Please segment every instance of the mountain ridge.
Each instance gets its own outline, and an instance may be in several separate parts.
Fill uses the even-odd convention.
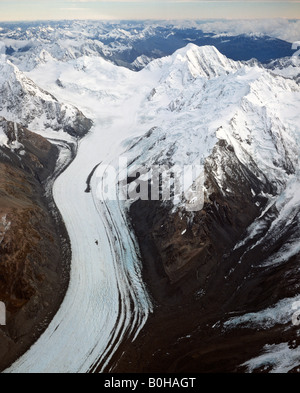
[[[0,102],[1,112],[8,120],[19,122],[24,126],[38,132],[41,130],[49,129],[55,131],[62,131],[66,132],[72,136],[82,136],[91,128],[92,124],[78,109],[73,106],[60,103],[54,96],[39,87],[7,59],[5,55],[1,55],[0,64],[1,75],[0,80],[1,98]]]
[[[2,24],[0,37],[5,43],[6,51],[17,65],[24,67],[24,71],[31,71],[39,62],[39,55],[43,49],[47,49],[49,53],[60,61],[67,61],[78,58],[83,55],[103,57],[117,65],[125,66],[134,70],[139,70],[150,60],[173,54],[176,50],[185,46],[189,42],[193,42],[199,46],[208,45],[214,45],[223,53],[235,60],[247,61],[254,57],[264,63],[280,57],[291,56],[293,52],[290,43],[264,35],[242,34],[238,32],[234,34],[218,34],[201,31],[201,23],[194,22],[192,27],[188,22],[182,25],[171,22],[167,24],[160,22],[120,22],[70,21],[54,22],[36,22],[38,23]],[[143,62],[136,61],[140,56],[145,56]]]

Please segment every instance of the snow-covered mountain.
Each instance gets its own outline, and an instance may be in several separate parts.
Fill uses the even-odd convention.
[[[257,65],[252,66],[229,60],[213,47],[198,47],[190,43],[186,48],[180,50],[170,57],[153,61],[141,72],[146,80],[152,74],[157,75],[158,82],[151,91],[144,106],[146,115],[144,122],[157,127],[147,138],[142,138],[133,146],[131,156],[139,157],[139,162],[157,163],[164,162],[168,159],[175,164],[188,165],[200,158],[205,161],[219,141],[225,141],[227,145],[231,146],[237,159],[262,181],[266,178],[277,190],[281,190],[291,173],[295,173],[298,163],[297,133],[295,133],[296,121],[288,118],[298,108],[299,88],[294,82],[273,75],[268,71]],[[226,184],[222,184],[221,167],[216,167],[215,178],[221,189],[227,190]],[[155,144],[156,149],[149,152],[147,147]],[[164,140],[158,145],[155,140]],[[221,166],[222,157],[218,160]]]
[[[40,88],[31,80],[27,77],[14,65],[8,60],[5,55],[1,55],[0,64],[0,112],[2,116],[11,121],[17,122],[30,129],[39,133],[47,131],[63,131],[73,136],[82,136],[90,129],[92,124],[78,109],[73,106],[68,104],[60,103],[54,96]]]
[[[267,62],[274,59],[292,55],[291,44],[281,40],[261,34],[217,34],[202,31],[201,22],[174,23],[168,22],[136,22],[132,21],[126,22],[70,21],[44,22],[11,24],[7,23],[0,24],[0,39],[5,45],[5,51],[10,57],[12,62],[18,66],[22,71],[31,71],[41,60],[41,53],[45,50],[58,60],[66,61],[84,56],[99,56],[118,65],[125,66],[131,69],[140,70],[151,60],[168,55],[192,42],[199,46],[212,45],[218,48],[222,53],[235,60],[248,60],[255,58],[262,62]]]
[[[140,70],[147,66],[151,61],[155,59],[156,58],[151,58],[147,56],[143,55],[141,55],[136,58],[134,62],[131,63],[132,68],[135,70]]]
[[[255,63],[241,64],[225,58],[215,48],[190,45],[172,56],[152,62],[142,71],[145,79],[152,73],[157,74],[157,81],[143,107],[147,115],[143,123],[151,125],[150,131],[143,136],[127,142],[127,156],[131,166],[128,173],[135,173],[137,169],[157,165],[164,166],[202,164],[205,178],[204,195],[204,208],[199,212],[188,213],[182,200],[180,204],[156,203],[145,203],[138,201],[131,205],[130,212],[140,242],[148,284],[158,304],[173,305],[188,304],[187,310],[176,313],[176,317],[164,306],[161,317],[167,325],[172,320],[176,324],[195,329],[190,335],[194,344],[187,344],[187,340],[176,341],[174,363],[181,352],[191,351],[197,360],[199,351],[210,351],[209,344],[199,341],[199,332],[208,325],[215,327],[207,335],[221,344],[214,357],[229,355],[222,354],[222,342],[230,339],[231,334],[245,338],[245,334],[239,323],[226,330],[218,320],[225,322],[231,313],[251,319],[252,312],[274,312],[274,321],[269,326],[269,337],[263,340],[260,334],[267,327],[254,322],[248,324],[254,337],[249,342],[248,357],[254,357],[264,348],[269,353],[268,344],[273,344],[280,335],[277,325],[281,323],[280,305],[290,303],[290,317],[282,324],[286,334],[282,346],[274,346],[274,361],[270,361],[271,355],[243,364],[253,371],[267,364],[272,371],[281,370],[276,352],[286,346],[286,363],[292,368],[297,365],[295,354],[285,342],[296,336],[291,320],[293,312],[292,305],[299,293],[297,281],[299,256],[300,213],[299,142],[300,131],[298,120],[300,105],[300,89],[296,82],[276,75]],[[216,366],[212,359],[194,361],[187,355],[188,368],[212,369]],[[203,307],[211,317],[199,316],[198,327],[189,315],[194,315],[199,307]],[[155,372],[159,354],[145,366]],[[225,368],[232,371],[239,365],[228,358],[228,364]],[[290,278],[279,283],[280,274]],[[170,338],[165,335],[159,345]],[[184,333],[179,327],[175,334]],[[148,350],[145,342],[141,351]],[[237,348],[237,357],[243,357]],[[160,288],[156,282],[164,282]],[[181,370],[187,370],[183,364]]]
[[[296,80],[299,85],[300,81],[300,57],[296,55],[293,55],[295,56],[275,60],[266,65],[266,67],[274,72],[275,74],[283,76],[283,77]]]
[[[88,113],[95,126],[79,146],[78,157],[56,185],[56,194],[69,229],[73,247],[73,280],[71,290],[49,332],[11,370],[45,369],[71,371],[86,371],[104,364],[109,370],[128,371],[235,371],[241,366],[252,370],[266,366],[257,355],[276,343],[275,351],[295,339],[294,347],[296,352],[299,339],[290,318],[286,318],[287,304],[294,301],[299,294],[299,235],[300,231],[299,166],[299,129],[300,89],[297,82],[262,66],[257,61],[243,62],[229,59],[212,46],[187,45],[169,56],[150,61],[152,54],[125,60],[131,64],[135,59],[144,68],[138,73],[115,65],[92,52],[80,50],[69,55],[60,55],[62,31],[54,31],[50,25],[44,32],[38,27],[38,41],[46,40],[41,51],[32,41],[27,51],[12,50],[14,62],[30,72],[23,73],[2,56],[1,102],[0,115],[36,130],[40,127],[69,131],[64,124],[75,124],[80,113]],[[138,169],[151,170],[152,166],[179,167],[196,164],[201,167],[203,206],[202,210],[186,211],[186,199],[171,201],[151,201],[131,200],[123,203],[103,200],[103,166],[117,166],[121,155],[129,160],[128,177],[132,188]],[[117,50],[135,35],[152,36],[153,30],[120,30],[119,26],[107,32],[102,25],[101,42]],[[121,360],[106,362],[115,349],[111,342],[118,346],[123,338],[126,342]],[[133,229],[139,243],[143,265],[141,274],[132,239]],[[144,323],[152,309],[141,278],[145,281],[155,307],[150,326]],[[73,51],[73,31],[64,29],[64,41],[69,34],[70,41],[65,48],[69,54]],[[267,328],[260,323],[264,315],[273,311],[274,317]],[[92,44],[86,36],[92,32],[92,23],[87,31],[82,31],[84,49]],[[38,61],[27,67],[27,52],[38,54]],[[293,367],[298,366],[295,354],[290,347],[287,353]],[[10,39],[16,40],[15,31],[6,32],[6,49]],[[18,34],[30,40],[31,27]],[[132,354],[130,333],[137,340]],[[68,25],[76,29],[76,38],[82,23]],[[247,324],[254,312],[258,323]],[[99,26],[94,26],[93,34],[100,37]],[[45,353],[43,365],[38,363],[38,356]],[[57,38],[58,50],[54,50],[53,35]],[[0,132],[0,141],[5,141],[5,132]],[[269,369],[276,370],[267,357]],[[66,343],[63,338],[67,331],[69,339]],[[89,181],[89,192],[83,193]],[[114,43],[114,36],[123,38]],[[285,318],[280,317],[282,307]],[[102,312],[108,313],[104,321]]]

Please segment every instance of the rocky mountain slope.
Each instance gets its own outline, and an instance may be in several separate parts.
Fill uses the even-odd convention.
[[[161,75],[146,104],[148,117],[155,116],[156,127],[142,137],[127,143],[127,154],[133,172],[156,165],[166,166],[202,164],[205,180],[203,190],[204,208],[200,211],[186,212],[184,201],[135,201],[130,208],[130,216],[141,247],[145,280],[153,297],[156,310],[138,341],[118,365],[117,370],[196,372],[253,371],[294,371],[299,365],[299,332],[292,323],[293,305],[299,298],[299,199],[299,128],[297,117],[300,107],[300,89],[295,82],[275,75],[261,67],[232,62],[210,47],[199,48],[191,45],[168,58],[155,61],[144,72],[155,72]],[[131,366],[127,366],[133,357],[133,350],[136,357]],[[284,353],[285,360],[281,362],[278,353]]]
[[[10,122],[1,117],[0,124],[2,139],[6,136],[6,141],[0,147],[0,218],[0,298],[5,303],[7,310],[7,325],[1,328],[0,335],[0,346],[1,350],[0,363],[1,370],[6,367],[26,350],[37,338],[46,327],[57,310],[62,300],[68,284],[70,256],[68,237],[60,217],[51,204],[51,199],[45,197],[44,183],[55,168],[59,152],[57,148],[41,136],[31,132],[19,124]]]
[[[93,123],[72,105],[60,103],[54,96],[41,89],[8,60],[5,55],[1,55],[0,64],[0,193],[0,297],[7,307],[7,326],[1,329],[0,344],[1,351],[0,368],[6,367],[30,346],[47,326],[60,305],[68,285],[70,254],[67,234],[62,220],[53,202],[50,184],[70,160],[71,156],[60,163],[60,153],[62,148],[57,140],[54,145],[41,135],[55,139],[67,139],[71,150],[77,139],[87,134]]]

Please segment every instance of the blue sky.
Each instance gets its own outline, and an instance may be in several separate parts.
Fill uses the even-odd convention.
[[[47,20],[52,19],[56,20],[63,19],[177,19],[206,19],[210,18],[214,19],[219,18],[237,19],[252,18],[279,18],[277,17],[300,19],[300,1],[296,0],[284,1],[258,1],[254,0],[238,1],[220,0],[222,1],[209,0],[205,1],[199,0],[112,0],[105,1],[101,0],[0,0],[0,20]]]

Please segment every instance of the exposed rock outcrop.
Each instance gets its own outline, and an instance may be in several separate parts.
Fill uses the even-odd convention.
[[[137,201],[131,206],[130,215],[142,253],[144,278],[156,307],[141,335],[118,363],[114,371],[127,372],[232,372],[245,371],[247,366],[240,366],[246,361],[259,355],[266,344],[273,345],[285,342],[294,349],[300,345],[297,329],[289,319],[292,314],[292,300],[285,321],[276,321],[276,312],[272,312],[272,307],[282,299],[294,299],[300,277],[297,267],[300,257],[299,253],[290,257],[286,256],[284,264],[263,264],[275,256],[279,249],[300,234],[295,221],[300,213],[273,240],[270,232],[268,241],[259,244],[257,235],[238,247],[239,242],[247,236],[247,227],[257,219],[266,207],[267,199],[260,195],[276,193],[273,185],[261,177],[261,181],[236,158],[233,148],[224,141],[220,141],[206,162],[206,188],[210,190],[210,195],[200,212],[188,213],[181,210],[172,211],[172,203]],[[226,323],[231,317],[250,313],[258,313],[266,309],[270,310],[259,325],[253,314],[254,322],[243,325],[239,322]],[[220,155],[223,159],[222,166],[224,182],[231,191],[231,196],[224,193],[215,180],[214,171]],[[265,234],[278,212],[272,207],[268,212],[270,221],[265,228]],[[268,368],[257,368],[258,373],[273,370],[271,363]],[[292,366],[289,371],[294,372],[296,368]]]

